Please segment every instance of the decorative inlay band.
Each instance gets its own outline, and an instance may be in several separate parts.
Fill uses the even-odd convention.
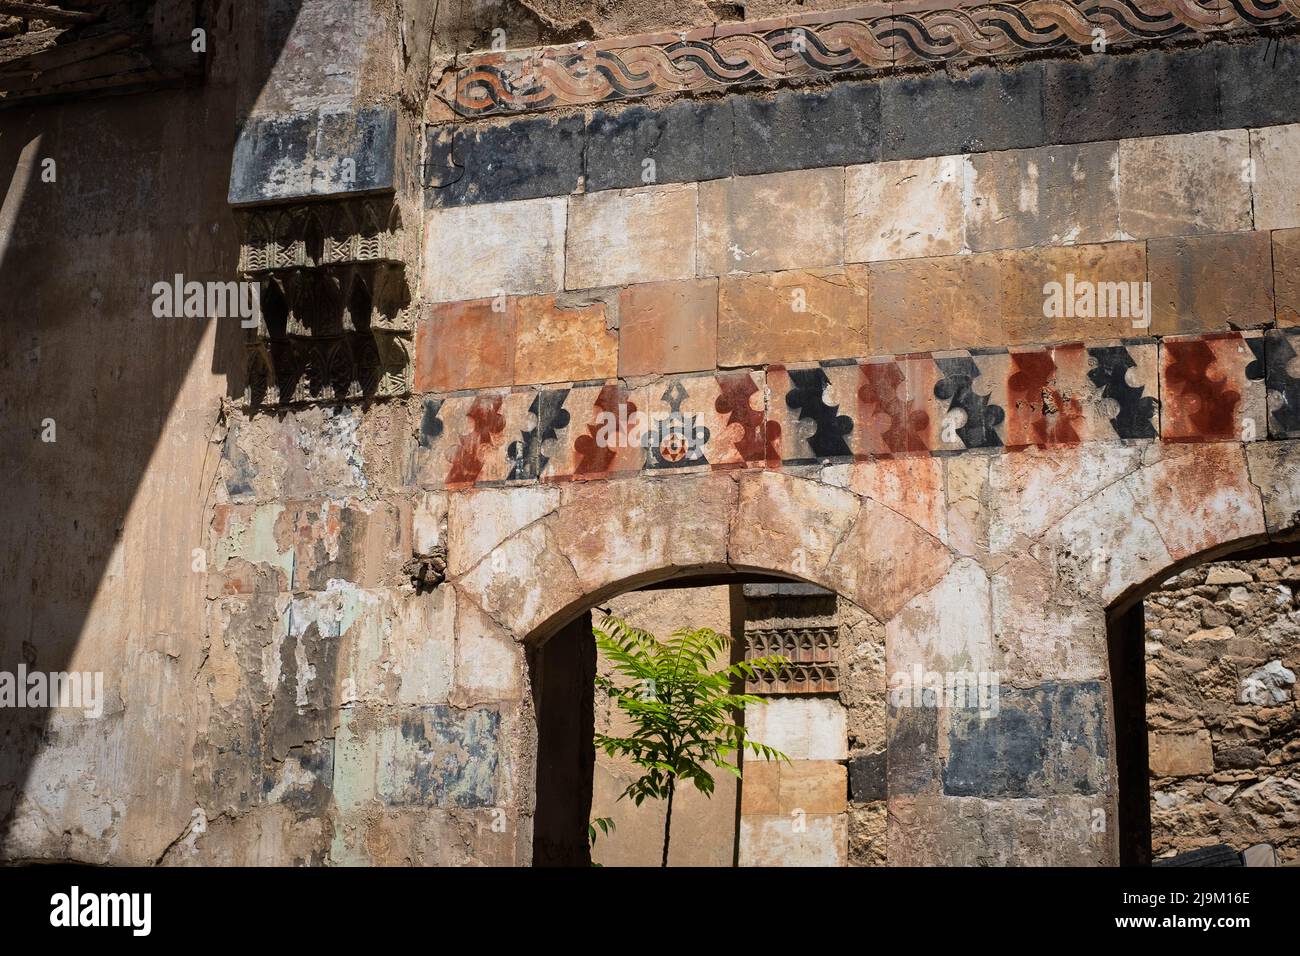
[[[746,659],[776,655],[784,657],[790,662],[779,668],[758,672],[746,682],[746,693],[764,694],[833,693],[838,691],[838,660],[839,628],[836,624],[795,626],[780,628],[745,628]]]
[[[1300,379],[1291,373],[1300,351],[1300,328],[1085,343],[930,352],[677,376],[639,387],[616,381],[425,396],[411,478],[423,488],[447,488],[604,479],[621,476],[761,468],[815,467],[868,460],[1006,452],[1104,442],[1161,440],[1167,443],[1243,442],[1300,437]]]
[[[738,84],[886,70],[977,57],[1003,56],[1073,45],[1089,47],[1287,23],[1300,19],[1299,0],[1023,0],[1012,3],[960,3],[937,6],[930,2],[883,4],[781,19],[722,25],[687,32],[638,36],[602,42],[473,55],[446,71],[435,85],[435,94],[457,113],[467,117],[515,113],[630,99],[664,93],[715,90]]]
[[[337,200],[329,203],[295,204],[253,208],[238,214],[242,232],[240,271],[251,274],[273,271],[383,261],[400,262],[402,258],[400,236],[401,226],[398,208],[389,197],[381,199]]]

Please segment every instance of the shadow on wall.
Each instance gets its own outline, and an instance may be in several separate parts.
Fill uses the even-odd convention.
[[[0,444],[6,464],[4,521],[0,535],[0,671],[104,671],[103,717],[96,721],[42,708],[0,707],[0,857],[13,856],[12,846],[39,846],[42,856],[83,860],[81,820],[59,819],[66,808],[115,780],[159,781],[136,830],[114,834],[119,853],[136,863],[162,850],[171,838],[158,828],[186,822],[193,805],[186,732],[173,709],[190,701],[203,625],[203,576],[191,572],[192,549],[204,546],[203,513],[224,384],[206,373],[225,374],[239,367],[242,332],[234,320],[162,319],[152,315],[152,286],[179,273],[198,281],[235,279],[239,244],[227,200],[231,156],[244,108],[256,101],[304,0],[257,4],[208,0],[198,5],[208,44],[205,82],[192,87],[0,109]],[[45,832],[14,834],[16,800],[35,771],[50,783],[34,796]],[[119,827],[130,796],[104,796],[104,828]],[[151,752],[120,753],[111,741],[126,730],[131,741],[155,741]]]

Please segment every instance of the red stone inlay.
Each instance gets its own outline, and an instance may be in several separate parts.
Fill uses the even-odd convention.
[[[719,413],[728,415],[728,426],[740,426],[741,435],[735,442],[736,451],[745,462],[780,461],[779,441],[781,433],[780,423],[773,421],[766,421],[763,407],[754,408],[750,399],[760,391],[749,372],[718,374],[719,395],[715,401],[715,410]]]
[[[473,426],[471,431],[463,436],[453,456],[447,482],[449,486],[472,484],[477,480],[482,469],[487,452],[496,447],[500,442],[493,440],[504,434],[506,422],[501,412],[503,395],[476,398],[467,414]]]
[[[1176,440],[1186,438],[1202,441],[1235,438],[1242,393],[1231,386],[1227,372],[1220,364],[1211,342],[1203,339],[1181,340],[1166,339],[1163,344],[1165,351],[1165,370],[1162,392],[1163,409],[1162,420],[1164,437]]]
[[[1082,404],[1075,398],[1065,396],[1056,385],[1057,364],[1051,350],[1011,352],[1011,372],[1008,378],[1008,415],[1006,448],[1011,449],[1039,446],[1080,444],[1081,438],[1075,426],[1083,417]]]
[[[858,455],[904,454],[926,451],[930,416],[923,406],[923,398],[911,394],[900,362],[873,362],[860,365],[863,384],[858,390],[861,445],[858,449]]]
[[[596,437],[605,427],[606,416],[614,416],[615,420],[620,421],[619,404],[626,404],[626,418],[629,422],[638,409],[636,405],[627,398],[628,393],[622,386],[613,383],[603,386],[593,406],[594,412],[592,420],[586,427],[587,433],[579,436],[574,443],[576,462],[573,474],[574,478],[600,477],[609,473],[618,453],[618,446],[600,447]]]

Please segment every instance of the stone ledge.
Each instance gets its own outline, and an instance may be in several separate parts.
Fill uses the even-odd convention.
[[[1222,35],[1229,31],[1293,24],[1297,12],[1281,3],[1266,11],[1253,7],[1250,19],[1233,7],[1208,16],[1200,5],[1184,0],[1122,0],[1103,9],[1068,0],[1026,3],[922,3],[882,4],[768,20],[715,25],[684,32],[651,34],[564,46],[462,56],[433,83],[433,94],[454,113],[469,117],[516,113],[632,99],[667,93],[714,91],[736,86],[895,71],[1037,52],[1092,48],[1099,31],[1107,48],[1145,41],[1162,42],[1185,35]]]
[[[1300,121],[1300,41],[1285,37],[1115,54],[1086,54],[1082,58],[1018,64],[1013,69],[975,68],[958,77],[926,74],[837,81],[827,90],[782,90],[769,95],[739,93],[715,99],[680,100],[663,105],[604,105],[561,117],[526,117],[503,121],[444,123],[428,128],[425,171],[426,203],[432,207],[498,202],[664,183],[695,182],[784,171],[1097,142],[1287,124]]]
[[[397,187],[399,127],[395,110],[382,107],[371,107],[358,110],[313,111],[304,113],[250,117],[244,124],[234,151],[228,201],[233,206],[392,191]]]

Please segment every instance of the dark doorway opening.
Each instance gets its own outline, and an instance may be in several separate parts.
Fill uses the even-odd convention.
[[[537,712],[538,740],[536,805],[534,823],[533,862],[535,866],[589,866],[591,862],[587,831],[591,808],[595,754],[592,744],[594,729],[593,685],[596,672],[596,650],[592,635],[592,614],[588,609],[531,654],[530,671]]]

